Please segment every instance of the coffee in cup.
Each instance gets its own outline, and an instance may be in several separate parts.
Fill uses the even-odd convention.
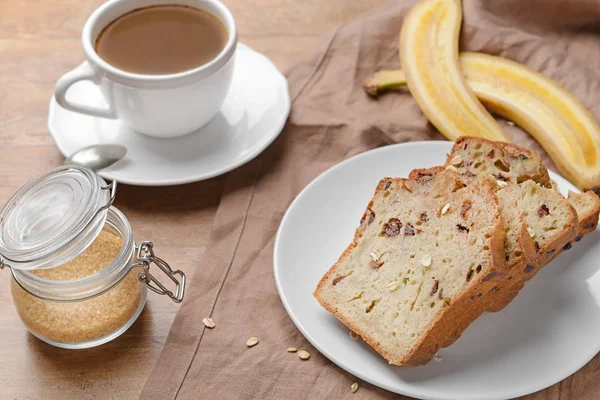
[[[212,14],[194,7],[175,4],[171,5],[157,5],[133,10],[117,18],[105,27],[96,40],[95,51],[105,61],[115,67],[131,73],[158,75],[173,74],[192,69],[205,64],[217,57],[227,43],[228,35],[225,26]]]

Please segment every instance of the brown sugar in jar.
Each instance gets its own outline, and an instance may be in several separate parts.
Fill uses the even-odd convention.
[[[186,276],[179,270],[172,270],[166,262],[154,255],[152,242],[135,243],[129,222],[123,213],[112,206],[116,189],[116,181],[109,184],[90,170],[80,166],[63,166],[47,172],[34,179],[17,191],[0,212],[0,269],[9,267],[12,273],[11,292],[17,312],[27,329],[39,339],[55,346],[74,349],[97,346],[118,337],[134,323],[144,308],[148,288],[161,295],[166,295],[179,304],[183,299]],[[171,291],[149,271],[155,265],[176,288]]]
[[[110,290],[93,298],[77,302],[58,302],[44,300],[34,296],[25,290],[13,279],[11,288],[14,301],[20,317],[32,334],[44,340],[56,343],[71,344],[94,341],[111,334],[127,324],[140,308],[145,297],[145,286],[140,282],[136,273],[129,273],[123,280]],[[54,281],[71,281],[88,277],[101,271],[116,259],[123,246],[123,239],[112,233],[103,230],[92,244],[79,256],[62,266],[51,269],[32,271],[32,274],[44,279]]]

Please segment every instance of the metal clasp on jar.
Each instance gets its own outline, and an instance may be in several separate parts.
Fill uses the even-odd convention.
[[[149,241],[143,241],[137,249],[137,254],[136,258],[138,262],[131,267],[141,267],[145,270],[139,276],[140,281],[144,282],[149,289],[160,295],[166,295],[172,299],[175,303],[179,303],[184,299],[185,284],[186,278],[184,273],[180,270],[173,271],[169,264],[163,260],[155,256],[153,249],[153,243]],[[154,276],[150,272],[150,264],[155,264],[171,281],[175,283],[175,292],[168,289]],[[181,279],[176,279],[178,275]]]

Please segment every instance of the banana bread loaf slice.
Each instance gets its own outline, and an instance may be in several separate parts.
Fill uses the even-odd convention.
[[[567,199],[575,209],[577,213],[579,221],[579,239],[580,237],[593,231],[597,228],[600,210],[600,198],[592,191],[586,191],[588,192],[581,193],[569,192]]]
[[[579,222],[578,235],[582,236],[596,229],[600,212],[600,200],[594,191],[588,191],[581,194],[573,193],[573,197],[570,192],[567,199],[571,204],[577,213]],[[521,170],[524,175],[530,175],[534,181],[545,187],[550,187],[545,176],[549,175],[540,157],[535,152],[522,148],[511,143],[501,142],[496,142],[509,156],[507,160],[508,165],[512,167],[522,154],[539,163],[537,167],[533,163],[527,164],[527,168]],[[556,183],[550,180],[551,187],[558,191]],[[536,172],[542,169],[546,170],[546,173],[537,174]]]
[[[417,180],[385,178],[380,182],[355,234],[354,240],[320,281],[314,293],[319,303],[360,336],[393,365],[418,365],[428,362],[460,324],[462,316],[478,312],[477,304],[480,298],[493,287],[505,273],[504,248],[504,226],[498,201],[490,182],[484,181],[464,186],[456,173],[443,171],[437,174]],[[453,185],[449,193],[432,193],[431,188]]]
[[[525,218],[527,228],[535,246],[535,257],[529,257],[526,264],[509,263],[509,274],[507,279],[512,281],[508,288],[504,285],[489,293],[484,300],[489,304],[488,311],[499,311],[512,301],[524,285],[526,281],[530,279],[558,253],[568,243],[576,237],[578,225],[577,213],[570,203],[555,190],[540,157],[535,153],[511,144],[495,142],[480,138],[464,137],[457,141],[447,159],[447,166],[451,165],[466,176],[471,176],[483,172],[492,174],[503,187],[499,192],[499,198],[503,199],[508,196],[514,199]],[[586,212],[582,209],[582,215]],[[531,243],[531,239],[525,242]]]
[[[521,268],[511,270],[509,275],[513,283],[508,291],[498,298],[488,307],[488,311],[496,312],[501,310],[515,298],[528,280],[529,280],[564,248],[570,246],[570,242],[577,236],[578,222],[576,211],[564,197],[552,189],[545,188],[529,179],[520,185],[511,185],[502,190],[512,190],[516,192],[518,197],[518,206],[523,210],[528,230],[534,241],[537,257],[534,261]]]
[[[508,143],[492,141],[482,138],[464,136],[457,139],[445,165],[455,167],[460,174],[471,174],[488,173],[494,176],[497,180],[512,183],[520,183],[530,179],[548,188],[552,187],[548,172],[541,159],[537,153]]]
[[[558,246],[555,247],[555,251],[548,254],[546,254],[546,262],[549,262],[563,252],[563,251],[571,249],[573,244],[581,240],[583,236],[596,230],[598,224],[600,209],[600,198],[592,191],[586,191],[588,192],[581,193],[569,192],[567,200],[569,201],[576,211],[579,218],[580,218],[578,231],[576,237],[562,247]]]

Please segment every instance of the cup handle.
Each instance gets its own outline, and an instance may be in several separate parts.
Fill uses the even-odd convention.
[[[54,95],[57,103],[65,109],[76,112],[93,116],[112,119],[116,119],[117,115],[114,106],[110,100],[107,101],[108,108],[103,108],[76,103],[70,101],[66,99],[66,94],[69,88],[77,82],[87,80],[92,82],[96,85],[100,85],[100,78],[94,72],[88,63],[84,62],[79,66],[61,77],[58,81],[55,88]]]

